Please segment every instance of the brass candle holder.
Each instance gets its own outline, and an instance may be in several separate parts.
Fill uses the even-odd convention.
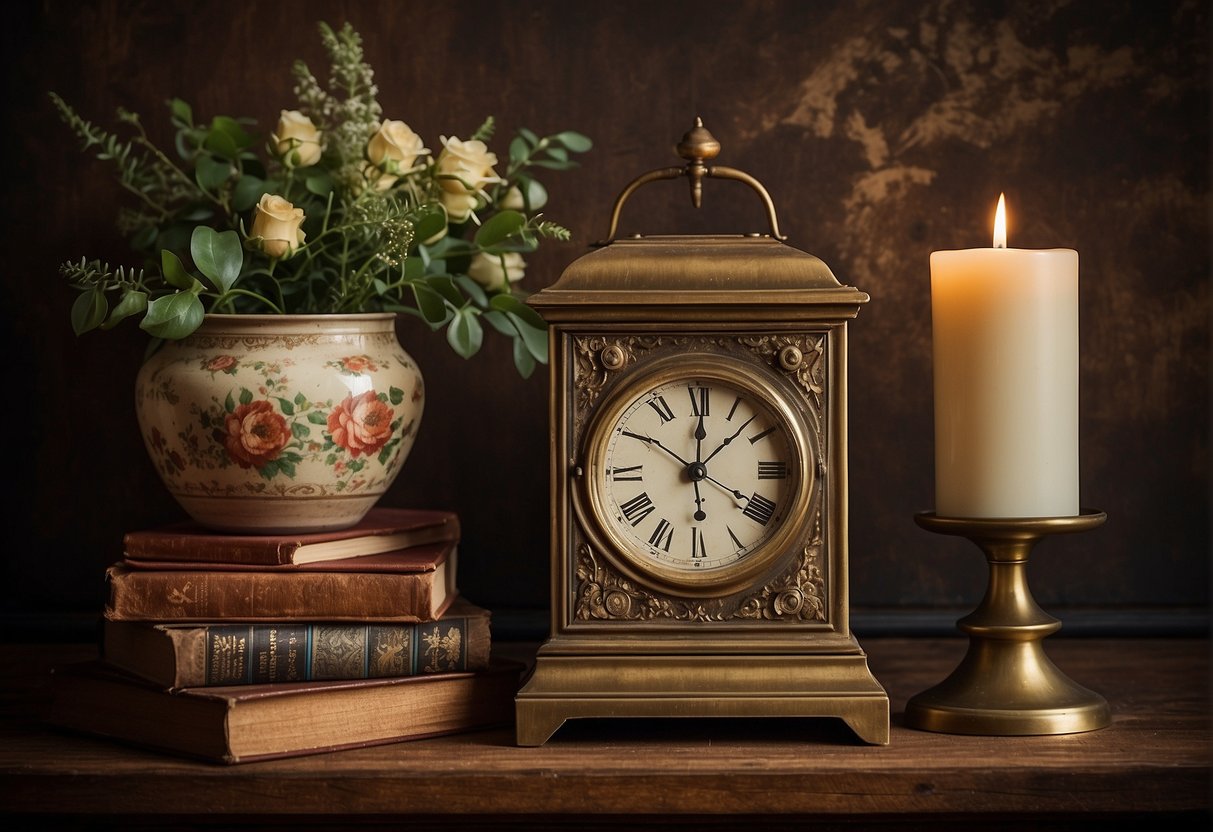
[[[933,511],[915,514],[916,523],[931,532],[967,537],[985,552],[989,567],[989,582],[984,599],[974,611],[957,622],[957,628],[969,635],[970,643],[965,658],[945,681],[911,698],[906,705],[904,724],[910,728],[954,734],[1016,736],[1078,733],[1102,728],[1110,723],[1110,709],[1104,697],[1075,683],[1059,670],[1044,652],[1042,640],[1061,628],[1061,622],[1040,608],[1030,592],[1026,572],[1030,551],[1044,536],[1093,530],[1107,520],[1104,512],[1085,509],[1075,517],[980,519],[938,517]]]

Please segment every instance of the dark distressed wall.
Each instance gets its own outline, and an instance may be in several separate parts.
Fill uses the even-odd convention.
[[[158,138],[168,138],[163,101],[181,95],[200,113],[254,115],[267,130],[292,101],[290,63],[298,56],[320,71],[325,63],[314,23],[350,21],[362,34],[387,117],[404,119],[435,147],[439,134],[467,135],[490,113],[498,118],[500,153],[514,127],[581,130],[597,142],[579,170],[549,177],[549,218],[573,229],[573,242],[549,245],[530,260],[525,287],[538,290],[605,233],[612,200],[632,176],[677,162],[671,147],[699,114],[725,147],[718,161],[755,174],[771,191],[790,244],[821,256],[841,279],[873,295],[851,330],[852,603],[861,610],[963,609],[979,599],[985,568],[971,544],[918,530],[911,517],[934,503],[928,254],[934,249],[988,246],[993,203],[1004,190],[1011,208],[1011,246],[1076,248],[1081,255],[1081,454],[1083,502],[1110,516],[1103,530],[1042,544],[1031,575],[1038,599],[1052,610],[1205,609],[1209,586],[1210,3],[1200,0],[1038,0],[1034,2],[609,2],[408,2],[42,2],[18,7],[2,36],[6,74],[4,330],[10,382],[5,607],[18,614],[89,615],[100,609],[104,567],[118,557],[124,530],[180,518],[147,461],[134,424],[131,389],[144,342],[134,328],[75,339],[66,316],[73,294],[56,279],[59,262],[87,254],[121,262],[126,252],[111,223],[120,195],[106,168],[81,154],[45,98],[54,89],[94,121],[108,124],[118,105],[138,111]],[[461,582],[469,595],[495,609],[544,607],[547,595],[546,378],[519,379],[496,342],[470,363],[454,357],[440,337],[403,324],[402,339],[426,373],[430,397],[418,444],[385,504],[452,507],[465,521]],[[683,185],[651,184],[627,203],[623,232],[765,231],[758,201],[734,183],[708,182],[704,208],[691,210]]]

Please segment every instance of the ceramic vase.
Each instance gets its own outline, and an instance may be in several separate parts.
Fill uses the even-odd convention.
[[[140,369],[136,383],[136,414],[148,452],[166,487],[193,520],[216,531],[273,534],[334,530],[354,526],[383,495],[400,472],[416,436],[424,405],[423,376],[397,339],[393,312],[343,315],[207,315],[199,329],[183,340],[165,342]]]

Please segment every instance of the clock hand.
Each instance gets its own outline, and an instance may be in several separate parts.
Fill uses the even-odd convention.
[[[696,521],[701,522],[707,519],[702,507],[703,499],[700,493],[699,483],[701,476],[706,476],[706,469],[702,464],[702,443],[706,435],[704,424],[704,415],[700,413],[697,426],[694,434],[696,445],[695,463],[688,466],[687,472],[694,486],[696,510],[693,515]]]
[[[692,464],[685,460],[667,447],[658,440],[651,437],[638,434],[625,430],[621,433],[629,437],[654,445],[664,451],[684,466],[688,466]]]
[[[709,454],[707,458],[701,461],[706,464],[718,453],[726,447],[739,436],[742,431],[756,418],[756,413],[748,419],[738,428],[736,432],[726,439],[714,450]]]
[[[744,500],[748,501],[749,497],[741,492],[731,488],[722,483],[711,476],[705,474],[704,478],[710,481],[731,495],[738,500]]]

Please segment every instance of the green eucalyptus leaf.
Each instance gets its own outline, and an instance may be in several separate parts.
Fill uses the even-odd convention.
[[[494,254],[500,254],[506,252],[514,252],[525,253],[537,250],[539,240],[529,231],[524,230],[518,234],[504,242],[485,248],[485,253]]]
[[[478,352],[481,347],[483,338],[483,330],[473,309],[465,308],[457,312],[447,328],[447,340],[456,353],[465,359],[470,358]]]
[[[523,137],[517,136],[511,142],[509,146],[509,158],[511,163],[515,165],[521,164],[528,156],[530,152],[531,146]]]
[[[441,232],[446,227],[447,221],[445,212],[435,206],[433,210],[428,210],[418,213],[413,220],[415,240],[419,243],[423,243]]]
[[[536,366],[536,361],[534,357],[521,339],[516,339],[513,343],[513,357],[516,369],[521,377],[525,379],[529,378],[533,373]]]
[[[147,294],[141,290],[130,289],[124,292],[119,302],[114,308],[101,328],[107,330],[112,328],[121,321],[128,317],[141,314],[146,311],[148,303]]]
[[[456,285],[475,302],[478,306],[483,307],[488,306],[488,297],[483,287],[471,278],[465,275],[458,275],[453,278]]]
[[[464,306],[465,299],[452,278],[446,275],[436,275],[422,279],[427,286],[439,294],[445,301],[457,308]]]
[[[224,292],[228,291],[239,277],[243,262],[243,252],[239,234],[233,230],[218,232],[208,227],[200,226],[193,231],[190,246],[191,256],[199,270]]]
[[[147,312],[139,327],[156,337],[168,339],[178,339],[186,337],[197,329],[204,317],[204,307],[195,292],[184,291],[155,299],[148,304]]]
[[[101,325],[105,318],[108,308],[108,303],[103,292],[95,288],[91,288],[81,293],[72,304],[70,318],[74,332],[78,336]]]
[[[229,160],[233,160],[239,155],[240,149],[231,137],[227,133],[211,131],[206,134],[202,147],[209,152]]]
[[[200,188],[209,192],[215,191],[228,179],[232,172],[232,167],[229,161],[216,159],[208,154],[203,154],[197,157],[195,168],[195,179]]]
[[[578,163],[570,161],[561,161],[553,159],[537,159],[531,163],[536,166],[554,170],[569,170],[578,167]]]
[[[526,128],[519,128],[517,132],[532,146],[537,145],[540,141],[538,136],[532,131]]]
[[[503,210],[489,219],[477,230],[474,240],[476,245],[482,248],[487,248],[503,241],[513,235],[526,224],[526,217],[521,212],[510,210]]]
[[[527,350],[539,363],[546,363],[548,355],[548,341],[546,331],[534,328],[518,316],[511,313],[505,313],[516,328],[521,341],[525,344]]]
[[[589,151],[593,145],[592,141],[584,135],[575,131],[564,131],[551,137],[552,141],[558,142],[571,151],[577,153],[583,153]]]
[[[333,182],[331,177],[328,173],[321,171],[310,171],[305,179],[305,186],[309,192],[319,196],[326,197],[333,189]]]
[[[534,179],[529,177],[525,177],[519,179],[519,186],[524,198],[526,206],[529,211],[537,211],[543,207],[548,201],[548,194],[545,188],[541,183]]]
[[[253,137],[234,119],[224,116],[215,116],[212,121],[203,144],[206,149],[229,160],[236,160],[243,149],[249,147],[254,141]]]
[[[552,158],[561,161],[568,161],[568,151],[563,147],[552,145],[547,148],[546,151],[547,155]]]
[[[171,285],[180,289],[188,291],[193,290],[197,280],[186,270],[179,257],[171,251],[164,248],[161,252],[161,268],[165,281]]]
[[[434,259],[445,259],[453,257],[470,256],[475,250],[475,246],[466,240],[456,237],[446,236],[431,245],[424,246],[422,254]]]
[[[197,205],[192,208],[178,217],[179,221],[191,223],[199,223],[211,219],[214,215],[213,209],[205,205]]]
[[[490,301],[491,308],[516,316],[534,328],[540,330],[546,330],[546,321],[531,307],[514,295],[504,293],[493,296]]]
[[[482,314],[482,319],[487,322],[496,330],[501,334],[513,338],[517,338],[517,333],[514,326],[504,313],[490,309]]]
[[[239,212],[248,211],[259,202],[263,194],[268,191],[267,182],[255,176],[245,175],[238,180],[233,191],[233,208]]]
[[[172,118],[179,122],[181,126],[192,126],[193,122],[192,108],[188,103],[179,98],[174,98],[169,101],[169,105]]]
[[[425,262],[420,256],[410,256],[405,259],[403,276],[407,280],[413,281],[425,274]]]
[[[441,295],[422,282],[417,280],[412,286],[418,309],[423,319],[435,329],[449,321],[451,314]]]

